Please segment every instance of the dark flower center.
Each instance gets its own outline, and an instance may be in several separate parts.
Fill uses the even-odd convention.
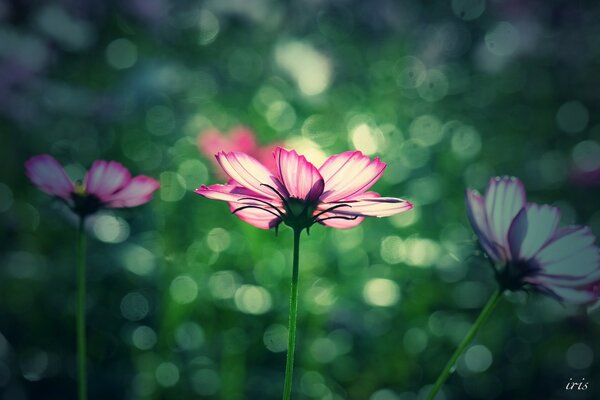
[[[82,192],[74,192],[71,196],[73,203],[73,209],[79,216],[84,217],[93,214],[102,208],[103,204],[101,200],[95,195]]]
[[[240,199],[240,201],[249,201],[254,202],[237,208],[231,212],[234,214],[245,209],[258,209],[269,213],[277,218],[275,226],[276,233],[281,221],[295,230],[300,230],[307,229],[307,233],[314,223],[332,219],[354,220],[358,216],[344,216],[340,215],[328,216],[323,216],[339,208],[346,207],[351,208],[350,204],[341,203],[330,207],[313,215],[318,205],[318,201],[310,202],[301,199],[290,197],[287,198],[272,186],[265,184],[261,185],[268,188],[276,194],[281,199],[284,210],[282,211],[275,205],[265,200],[249,197]]]
[[[536,274],[540,269],[530,261],[519,260],[519,261],[508,262],[504,267],[504,268],[496,273],[496,277],[501,287],[508,290],[512,291],[521,290],[527,283],[524,279],[529,276]]]

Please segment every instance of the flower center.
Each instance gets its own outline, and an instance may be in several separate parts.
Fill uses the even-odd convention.
[[[498,281],[502,287],[511,291],[521,290],[527,283],[524,279],[528,276],[535,274],[539,269],[539,268],[532,264],[531,261],[519,260],[520,261],[508,262],[502,270],[497,273],[497,277]]]
[[[309,228],[314,222],[312,215],[317,206],[313,203],[307,202],[303,200],[295,198],[289,198],[284,205],[286,217],[283,221],[285,224],[295,229],[300,229]]]
[[[79,181],[75,184],[75,189],[71,196],[73,203],[73,207],[74,212],[83,217],[90,215],[96,212],[101,208],[103,204],[101,200],[95,195],[86,193],[84,188]]]

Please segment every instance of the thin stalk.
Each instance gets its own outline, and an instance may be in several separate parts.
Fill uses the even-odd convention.
[[[288,346],[286,364],[285,378],[283,398],[285,400],[291,399],[291,395],[293,375],[293,369],[295,346],[297,313],[298,293],[299,249],[301,229],[294,229],[293,271],[292,275],[290,299],[289,324],[288,335]]]
[[[436,381],[433,388],[429,393],[427,400],[433,400],[451,373],[454,365],[490,315],[493,311],[501,298],[502,290],[497,289],[488,301],[467,334],[458,347],[448,362]]]
[[[77,331],[77,346],[78,386],[79,400],[87,400],[87,395],[86,357],[86,332],[85,309],[86,287],[85,254],[86,240],[84,230],[84,217],[81,216],[77,233],[77,313],[76,317]]]

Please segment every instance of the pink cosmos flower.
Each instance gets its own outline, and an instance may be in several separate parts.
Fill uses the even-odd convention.
[[[159,183],[154,179],[143,175],[132,177],[129,171],[118,162],[98,160],[94,162],[92,166],[86,174],[83,183],[74,183],[67,175],[63,167],[52,156],[44,154],[32,157],[25,163],[26,173],[32,182],[41,190],[66,202],[78,215],[85,216],[91,214],[104,207],[109,208],[132,207],[143,204],[151,200],[153,192],[158,189]]]
[[[295,229],[309,229],[312,224],[317,223],[336,228],[351,228],[361,223],[365,217],[380,217],[389,216],[410,210],[413,206],[410,202],[398,198],[382,197],[377,193],[368,191],[382,175],[386,165],[377,158],[372,160],[358,151],[352,151],[330,156],[319,169],[293,150],[290,151],[279,147],[273,152],[276,168],[273,172],[248,154],[241,152],[220,152],[215,156],[219,164],[231,179],[226,185],[202,186],[195,192],[210,199],[227,201],[233,213],[248,223],[262,229],[277,228],[281,222]]]
[[[250,129],[240,126],[231,130],[230,134],[226,135],[216,130],[209,130],[198,136],[197,141],[198,147],[201,153],[210,158],[214,163],[217,170],[221,172],[220,166],[213,157],[217,153],[222,151],[227,152],[243,152],[255,158],[267,168],[271,171],[275,171],[276,165],[272,155],[274,150],[279,145],[275,144],[262,147],[258,145],[254,134]]]
[[[490,179],[485,196],[480,195],[475,191],[467,189],[466,196],[468,216],[483,248],[496,265],[497,277],[502,288],[512,290],[516,290],[526,286],[565,301],[575,303],[590,303],[600,298],[600,249],[594,244],[596,239],[588,227],[580,226],[559,227],[560,212],[556,207],[527,203],[524,186],[518,179],[509,177]]]

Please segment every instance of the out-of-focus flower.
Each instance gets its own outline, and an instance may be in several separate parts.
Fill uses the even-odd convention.
[[[248,128],[241,126],[233,129],[226,135],[217,130],[211,129],[200,134],[197,139],[197,142],[200,152],[210,159],[219,173],[225,177],[219,164],[214,157],[218,152],[240,152],[245,153],[256,159],[268,169],[275,172],[276,164],[272,154],[279,144],[273,144],[262,147],[258,145],[255,134]]]
[[[600,250],[595,244],[595,238],[589,227],[579,226],[559,227],[560,213],[558,209],[552,206],[527,203],[523,184],[517,178],[507,177],[491,179],[484,197],[475,191],[467,190],[466,196],[469,219],[484,250],[495,263],[498,281],[503,289],[514,290],[529,287],[567,302],[578,303],[590,303],[600,298]]]
[[[571,181],[576,184],[580,186],[596,186],[600,185],[600,168],[588,171],[584,171],[575,168],[571,170],[570,177]]]
[[[49,155],[44,154],[32,157],[25,163],[26,173],[29,178],[40,190],[64,200],[79,216],[86,216],[92,214],[101,208],[109,208],[132,207],[143,204],[151,200],[154,191],[158,190],[159,184],[154,178],[141,175],[132,177],[130,173],[124,166],[117,162],[99,160],[95,161],[85,176],[83,183],[73,182],[67,175],[64,169],[56,159]]]
[[[276,164],[274,173],[254,158],[244,152],[219,152],[216,156],[217,161],[231,179],[228,184],[222,185],[201,186],[196,193],[209,198],[229,202],[232,212],[246,222],[263,229],[278,227],[281,222],[295,229],[308,229],[316,222],[335,228],[350,228],[360,224],[365,217],[380,217],[389,216],[410,210],[413,206],[410,202],[398,198],[382,197],[377,193],[367,191],[382,175],[386,165],[377,158],[372,160],[358,151],[347,152],[329,157],[319,169],[295,152],[278,147],[274,153]]]

